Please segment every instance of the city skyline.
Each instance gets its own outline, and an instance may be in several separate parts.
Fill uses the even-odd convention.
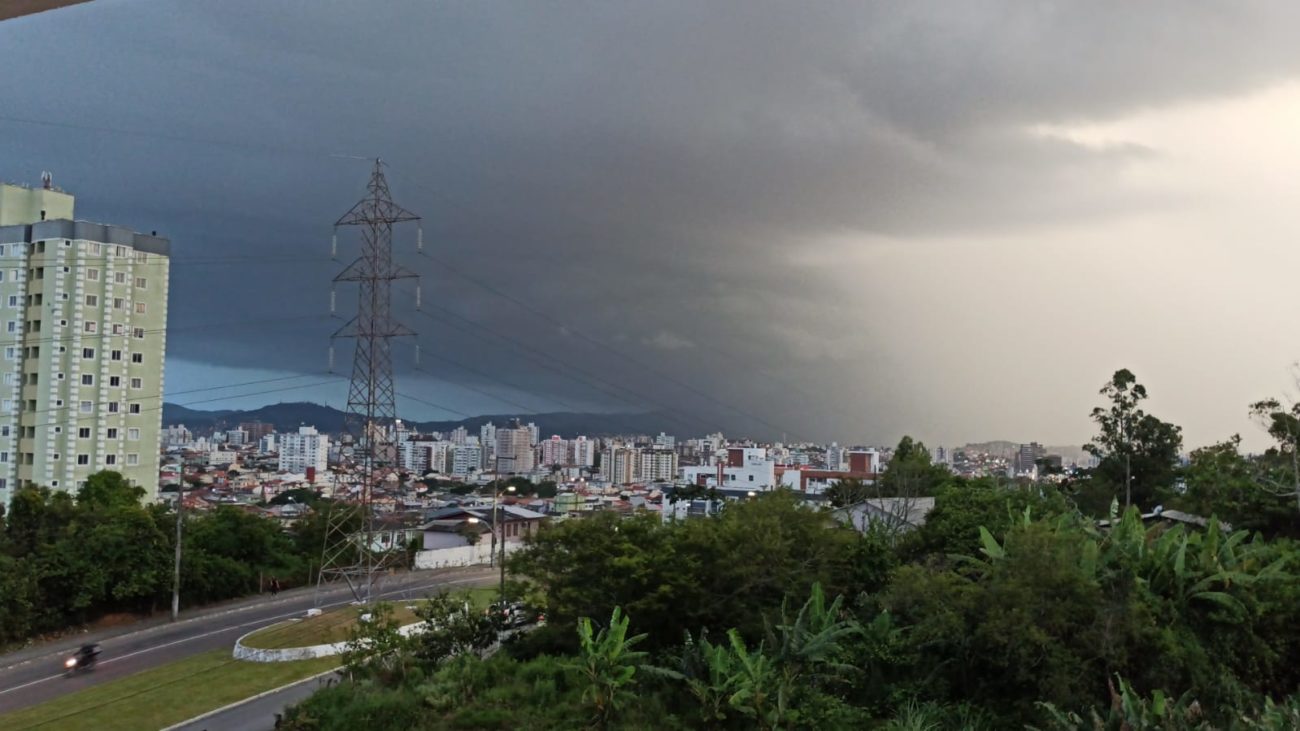
[[[0,121],[0,179],[35,184],[42,169],[78,196],[85,217],[159,232],[175,242],[168,390],[325,372],[328,318],[329,224],[363,187],[367,157],[389,158],[394,194],[426,215],[424,258],[409,238],[394,243],[425,278],[425,312],[402,315],[421,334],[424,362],[398,355],[399,390],[461,412],[596,411],[669,408],[699,429],[887,444],[906,432],[935,445],[1008,436],[1064,445],[1088,439],[1097,390],[1115,368],[1130,367],[1152,392],[1150,411],[1184,427],[1188,448],[1239,434],[1256,449],[1267,439],[1246,417],[1247,403],[1286,391],[1295,347],[1271,334],[1296,254],[1285,172],[1300,156],[1290,133],[1300,101],[1300,55],[1284,34],[1297,11],[1281,4],[1253,4],[1228,28],[1209,10],[1188,10],[1174,26],[1161,13],[995,3],[962,11],[923,3],[889,15],[870,5],[838,9],[609,8],[593,14],[568,5],[532,10],[404,4],[360,18],[360,7],[305,11],[236,2],[210,6],[99,3],[16,19],[0,25],[6,96],[30,100]],[[44,103],[23,84],[44,74],[62,79],[59,104]],[[292,397],[341,404],[343,382],[292,391]],[[442,419],[450,412],[408,399],[403,409]],[[159,64],[185,38],[183,61]],[[280,398],[256,393],[234,406]],[[57,33],[60,54],[41,53]],[[413,292],[394,292],[411,309]]]

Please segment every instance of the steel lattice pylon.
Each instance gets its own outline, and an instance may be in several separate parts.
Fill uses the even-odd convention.
[[[335,489],[334,500],[328,513],[318,585],[343,578],[359,602],[371,601],[376,580],[405,557],[397,544],[376,548],[373,493],[395,469],[397,459],[394,429],[396,410],[392,360],[392,339],[416,334],[392,319],[391,284],[396,279],[414,278],[418,275],[393,264],[392,237],[394,224],[420,220],[418,216],[393,203],[383,170],[384,162],[376,159],[366,195],[335,223],[335,228],[352,225],[361,229],[362,249],[360,256],[334,278],[333,282],[356,282],[359,288],[357,315],[332,335],[332,339],[345,338],[355,339],[355,352],[348,394],[345,427],[352,440],[351,454],[344,457],[344,465],[359,482],[354,492]]]

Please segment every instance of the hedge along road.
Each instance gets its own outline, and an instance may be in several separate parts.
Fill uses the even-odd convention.
[[[170,624],[156,625],[137,631],[114,635],[85,635],[72,642],[50,643],[49,652],[37,653],[27,650],[0,657],[0,665],[9,665],[0,670],[0,714],[55,699],[65,694],[214,649],[231,649],[239,636],[258,627],[301,615],[315,604],[314,592],[309,590],[294,596],[273,598],[263,595],[263,600],[225,611],[205,613]],[[439,571],[418,571],[387,578],[379,597],[393,600],[424,595],[442,587],[450,589],[491,583],[496,576],[491,569],[476,568]],[[93,671],[65,678],[61,662],[70,652],[68,648],[84,641],[102,642],[101,660]],[[321,607],[326,608],[346,605],[353,599],[350,591],[344,586],[326,591]]]

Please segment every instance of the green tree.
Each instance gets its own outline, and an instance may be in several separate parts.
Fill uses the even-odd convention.
[[[144,488],[130,484],[123,475],[117,472],[105,470],[90,475],[77,493],[77,505],[90,510],[113,510],[138,507],[146,492]]]
[[[826,490],[825,495],[833,507],[843,507],[860,503],[876,495],[876,490],[871,486],[856,478],[841,479]]]
[[[911,498],[932,496],[954,477],[945,466],[933,464],[929,451],[923,442],[915,441],[909,436],[904,436],[894,451],[881,476],[875,483],[875,497],[892,497]]]
[[[1090,417],[1098,424],[1099,434],[1083,448],[1100,460],[1093,477],[1123,497],[1124,506],[1134,505],[1152,507],[1158,490],[1169,487],[1173,481],[1182,441],[1180,428],[1146,413],[1139,405],[1148,397],[1146,389],[1128,369],[1117,370],[1099,392],[1109,400],[1108,407],[1095,407]]]

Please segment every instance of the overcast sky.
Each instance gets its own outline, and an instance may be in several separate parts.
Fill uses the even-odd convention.
[[[423,216],[426,257],[416,255],[414,228],[397,237],[401,263],[423,275],[424,313],[405,284],[394,291],[402,320],[421,335],[421,371],[408,344],[395,354],[400,391],[452,410],[404,400],[400,411],[418,418],[530,411],[671,409],[683,435],[721,428],[732,434],[886,444],[909,432],[934,445],[998,438],[1075,445],[1089,438],[1097,390],[1117,367],[1130,367],[1151,392],[1150,411],[1183,426],[1189,447],[1241,433],[1253,447],[1263,442],[1245,415],[1249,401],[1285,392],[1300,346],[1293,329],[1300,255],[1300,16],[1296,2],[1111,2],[589,3],[101,0],[0,25],[0,180],[36,182],[44,169],[78,198],[78,216],[160,232],[174,241],[167,386],[172,400],[213,408],[308,398],[342,404],[343,383],[264,393],[278,387],[324,383],[324,375],[213,392],[190,389],[326,370],[328,336],[341,322],[329,318],[331,223],[365,192],[369,157],[383,156],[396,201]],[[340,260],[356,256],[356,240],[342,238]],[[356,291],[338,290],[346,314]]]

